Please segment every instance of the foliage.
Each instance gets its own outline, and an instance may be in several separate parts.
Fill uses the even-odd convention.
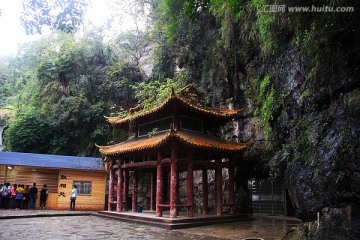
[[[41,34],[44,26],[48,26],[53,30],[58,30],[69,33],[70,32],[74,32],[80,24],[81,24],[85,9],[88,4],[88,0],[57,0],[53,1],[43,0],[26,0],[23,4],[23,11],[21,19],[21,22],[27,34],[33,34],[37,33]]]
[[[3,80],[5,84],[0,87],[0,94],[4,95],[3,106],[13,109],[15,114],[14,123],[27,111],[36,111],[36,115],[44,115],[51,126],[51,141],[48,140],[43,149],[34,148],[33,152],[43,152],[68,155],[86,155],[93,156],[97,154],[94,142],[103,145],[128,137],[118,130],[115,130],[105,122],[103,115],[110,115],[114,104],[124,108],[129,108],[135,101],[132,96],[133,91],[130,85],[142,79],[142,75],[137,68],[125,60],[122,66],[118,65],[119,60],[110,52],[106,52],[106,47],[98,33],[94,31],[83,37],[77,38],[72,34],[59,32],[55,32],[50,36],[23,46],[20,53],[16,59],[9,59],[1,62]],[[26,145],[17,145],[11,141],[7,146],[7,150],[16,151],[30,151]],[[21,140],[31,142],[31,140],[39,138],[33,134],[39,134],[35,131],[23,131]]]
[[[81,52],[84,48],[84,41],[77,42],[71,34],[59,34],[59,38],[54,42],[50,42],[49,47],[45,51],[40,63],[40,65],[37,70],[38,79],[39,79],[42,86],[63,93],[67,94],[70,92],[69,85],[71,80],[77,80],[77,79],[81,73]]]
[[[159,104],[168,98],[169,98],[173,87],[175,89],[180,89],[180,88],[185,86],[183,82],[176,82],[171,79],[167,79],[164,81],[141,82],[136,87],[135,85],[136,91],[136,97],[141,104],[143,108],[144,111],[148,110]]]
[[[10,124],[8,128],[5,132],[5,145],[7,150],[22,152],[39,153],[47,153],[50,148],[51,144],[51,139],[53,139],[53,127],[49,118],[44,114],[35,109],[30,109],[24,113],[20,115]]]
[[[257,99],[258,103],[260,106],[255,110],[254,115],[256,116],[260,116],[261,121],[263,130],[264,136],[266,140],[273,140],[272,135],[271,122],[274,118],[274,114],[281,106],[281,100],[277,98],[275,90],[271,83],[269,75],[265,75],[263,79],[260,83],[259,94],[259,99]],[[267,141],[267,145],[270,149],[272,146],[271,141]]]

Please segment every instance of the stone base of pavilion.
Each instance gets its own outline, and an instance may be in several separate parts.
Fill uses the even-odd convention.
[[[146,210],[142,212],[135,212],[127,211],[123,212],[105,211],[100,211],[96,214],[99,216],[128,222],[150,225],[160,227],[171,230],[172,229],[188,228],[209,225],[218,224],[231,222],[251,220],[254,219],[253,215],[238,214],[236,215],[225,214],[221,215],[201,214],[196,214],[192,217],[187,217],[185,211],[184,213],[180,212],[177,218],[170,218],[169,211],[163,211],[163,217],[156,217],[155,211],[150,211]]]

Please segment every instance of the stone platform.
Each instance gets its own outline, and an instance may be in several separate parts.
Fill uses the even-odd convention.
[[[155,212],[153,211],[134,212],[128,211],[124,212],[106,211],[98,211],[95,215],[103,217],[142,224],[145,224],[160,227],[167,229],[178,229],[209,225],[241,221],[252,220],[255,218],[251,215],[233,215],[225,214],[220,216],[214,215],[210,215],[194,214],[194,217],[187,217],[184,213],[180,213],[177,218],[169,218],[169,212],[164,212],[162,217],[156,217]]]

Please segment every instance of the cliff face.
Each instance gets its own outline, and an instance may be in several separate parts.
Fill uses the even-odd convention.
[[[253,141],[243,155],[237,172],[238,186],[245,186],[244,179],[254,177],[274,177],[283,181],[287,189],[298,217],[309,224],[295,232],[298,238],[327,239],[353,239],[360,238],[359,228],[360,176],[360,120],[360,74],[359,70],[360,58],[359,35],[360,17],[358,12],[347,13],[297,14],[285,13],[269,14],[256,12],[257,1],[237,4],[226,2],[222,4],[210,6],[210,13],[204,13],[186,25],[188,31],[183,29],[177,43],[183,46],[173,50],[174,59],[182,59],[181,64],[175,60],[183,75],[194,81],[206,92],[208,103],[214,106],[228,106],[245,109],[235,125],[228,125],[221,131],[225,137]],[[356,10],[360,5],[355,1],[339,1],[338,6],[353,6]],[[318,5],[332,5],[331,1],[323,0]],[[316,220],[319,213],[319,224],[310,224]],[[230,14],[236,9],[240,14]]]
[[[228,136],[237,135],[241,140],[254,140],[242,157],[248,164],[245,171],[241,171],[245,165],[239,165],[237,186],[245,186],[244,177],[272,176],[283,180],[297,215],[306,224],[298,228],[294,235],[301,239],[358,239],[360,235],[360,184],[360,99],[359,78],[352,76],[346,62],[342,63],[342,70],[336,74],[336,80],[318,82],[305,80],[311,68],[299,54],[296,48],[292,46],[275,61],[269,64],[268,60],[263,60],[264,65],[271,65],[274,70],[272,75],[278,76],[272,90],[278,94],[278,101],[282,102],[275,108],[269,124],[271,137],[265,138],[262,125],[261,116],[254,116],[256,102],[243,85],[253,84],[249,82],[240,83],[234,91],[234,96],[240,96],[238,101],[233,102],[235,106],[245,108],[244,113],[234,126],[230,125],[223,130],[223,134]],[[228,83],[221,83],[225,85],[214,87],[221,91],[220,96],[231,87]],[[263,68],[259,68],[259,75],[264,74]],[[317,222],[318,213],[320,222]]]
[[[311,224],[307,227],[302,229],[298,235],[303,237],[307,236],[316,239],[357,239],[360,235],[359,203],[360,189],[360,161],[359,156],[360,150],[359,146],[360,142],[360,101],[359,79],[351,76],[350,70],[346,62],[342,63],[343,71],[336,75],[337,79],[319,83],[304,81],[309,67],[292,58],[294,49],[288,52],[286,58],[277,67],[280,75],[285,72],[289,73],[279,78],[277,88],[281,90],[285,99],[278,114],[274,118],[271,126],[274,134],[281,143],[270,160],[269,165],[275,175],[283,179],[299,218],[311,222],[316,220],[318,212],[320,217],[320,224]],[[304,96],[304,88],[306,88],[306,96]],[[322,87],[329,91],[321,91]]]
[[[239,123],[243,127],[238,131],[241,137],[255,139],[255,143],[244,156],[251,160],[260,150],[263,166],[268,169],[273,176],[283,180],[298,217],[304,221],[310,223],[299,228],[295,234],[300,239],[308,237],[312,239],[357,239],[360,235],[359,201],[360,193],[360,147],[360,99],[359,78],[353,75],[354,70],[348,67],[352,65],[347,61],[353,61],[357,59],[344,59],[340,65],[341,70],[334,74],[333,79],[310,81],[306,79],[311,67],[295,46],[290,45],[273,63],[263,60],[263,66],[270,65],[274,70],[271,76],[277,76],[272,90],[278,94],[278,100],[273,102],[280,103],[273,113],[270,123],[271,137],[267,139],[273,143],[270,148],[256,140],[263,139],[262,131],[254,131],[256,125],[261,125],[258,117],[252,117],[250,112],[254,110],[250,107],[256,104],[248,92],[243,92],[249,111]],[[329,56],[329,58],[341,58],[341,56]],[[320,222],[316,222],[318,213]],[[262,74],[260,67],[258,74]]]

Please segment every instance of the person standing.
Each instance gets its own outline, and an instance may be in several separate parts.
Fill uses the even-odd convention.
[[[44,209],[45,210],[46,205],[46,201],[48,194],[47,186],[48,185],[44,184],[42,189],[40,193],[40,207],[42,211]]]
[[[11,186],[10,195],[11,196],[9,196],[11,200],[10,205],[10,209],[15,209],[16,207],[16,202],[15,197],[16,199],[16,194],[17,184],[14,184],[12,188]]]
[[[75,184],[73,187],[71,196],[70,201],[70,210],[75,210],[75,204],[77,193],[77,187]]]
[[[6,209],[7,209],[8,200],[10,192],[9,185],[8,183],[4,183],[4,185],[2,187],[0,191],[1,195],[1,200],[2,198],[1,204],[1,208],[5,210]]]
[[[20,209],[21,208],[21,204],[23,197],[23,192],[24,190],[23,185],[19,185],[16,190],[16,195],[15,199],[16,203],[15,207],[16,209]]]
[[[22,204],[22,208],[24,209],[28,209],[29,197],[29,185],[26,185],[24,189]]]
[[[31,187],[29,191],[30,203],[30,207],[31,209],[35,209],[35,205],[37,197],[38,190],[36,186],[36,183],[33,183],[33,187],[32,188]]]

